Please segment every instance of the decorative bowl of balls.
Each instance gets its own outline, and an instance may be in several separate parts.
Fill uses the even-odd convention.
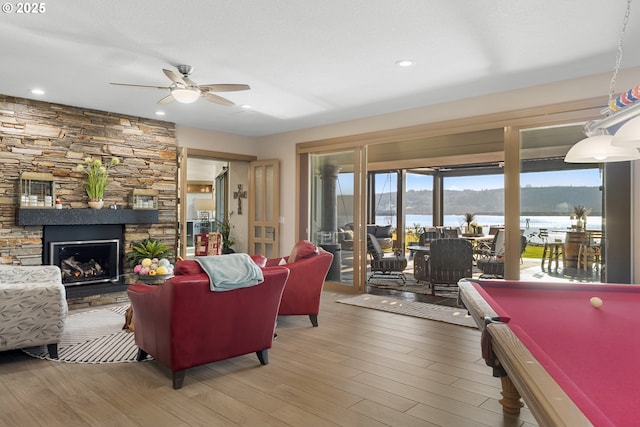
[[[134,273],[137,274],[139,281],[146,284],[156,285],[161,284],[169,278],[173,276],[173,266],[168,259],[164,258],[160,259],[154,258],[153,259],[145,258],[139,264],[134,267]]]

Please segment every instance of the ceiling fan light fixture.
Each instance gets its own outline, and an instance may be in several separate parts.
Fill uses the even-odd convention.
[[[171,90],[171,93],[175,100],[181,103],[192,103],[196,101],[200,96],[200,90],[191,88],[182,88],[176,87]]]

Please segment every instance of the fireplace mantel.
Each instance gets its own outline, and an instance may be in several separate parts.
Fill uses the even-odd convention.
[[[84,209],[22,209],[18,208],[16,211],[16,219],[17,225],[28,226],[63,225],[85,225],[108,224],[147,224],[158,223],[158,210],[111,209],[92,209],[88,208]]]

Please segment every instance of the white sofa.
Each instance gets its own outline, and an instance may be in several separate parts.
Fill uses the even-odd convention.
[[[56,266],[28,266],[0,265],[0,351],[24,348],[42,345],[47,345],[50,357],[57,358],[57,346],[63,332],[68,309],[65,289],[62,282],[60,269]]]

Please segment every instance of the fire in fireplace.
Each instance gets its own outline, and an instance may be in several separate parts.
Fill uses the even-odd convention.
[[[76,285],[107,282],[117,279],[120,270],[119,263],[120,243],[119,239],[105,239],[103,240],[63,241],[49,242],[50,246],[49,250],[50,264],[59,266],[62,274],[62,280],[65,285]]]

